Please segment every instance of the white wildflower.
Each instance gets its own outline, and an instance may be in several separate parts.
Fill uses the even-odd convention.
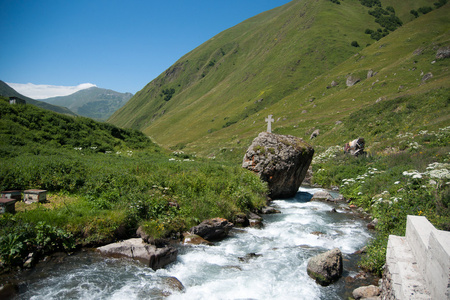
[[[431,177],[434,178],[442,179],[447,178],[445,179],[450,179],[450,173],[448,169],[439,169],[435,170],[432,170],[426,173]]]

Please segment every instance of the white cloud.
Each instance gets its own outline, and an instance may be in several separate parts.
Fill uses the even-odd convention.
[[[87,83],[83,83],[76,86],[65,86],[43,85],[37,85],[30,83],[25,84],[17,83],[7,83],[8,85],[21,94],[34,99],[43,99],[53,97],[62,96],[66,96],[74,93],[80,90],[86,89],[92,87],[96,87],[96,84]]]

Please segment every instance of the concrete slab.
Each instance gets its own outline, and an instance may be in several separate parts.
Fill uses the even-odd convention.
[[[383,280],[384,294],[387,299],[446,299],[450,300],[450,232],[437,230],[425,217],[417,216],[408,216],[407,219],[406,237],[393,236],[389,236],[386,257],[386,271]]]

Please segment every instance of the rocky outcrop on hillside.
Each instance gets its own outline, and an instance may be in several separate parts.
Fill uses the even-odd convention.
[[[342,276],[343,270],[343,262],[342,255],[341,251],[337,248],[326,252],[315,256],[311,258],[308,262],[307,268],[307,272],[310,277],[316,280],[317,283],[323,286],[327,286],[332,283],[338,280]]]
[[[97,248],[97,249],[101,254],[112,257],[129,257],[143,262],[154,270],[159,269],[176,260],[178,250],[170,246],[158,247],[143,242],[142,238],[134,238],[107,245]]]
[[[361,81],[361,79],[355,76],[351,75],[347,77],[346,84],[349,88],[350,87]]]
[[[304,178],[311,163],[314,152],[313,147],[305,142],[300,138],[289,135],[280,135],[266,132],[262,132],[254,140],[248,149],[243,160],[242,167],[250,170],[258,174],[262,180],[268,183],[269,189],[269,196],[272,198],[285,198],[294,196],[297,192]]]
[[[436,55],[436,59],[439,59],[450,58],[450,46],[444,46],[446,47],[439,48],[437,51]]]

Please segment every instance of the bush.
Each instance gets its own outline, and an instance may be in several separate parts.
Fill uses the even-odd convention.
[[[57,251],[71,251],[75,246],[73,235],[61,228],[54,227],[49,225],[44,222],[30,223],[19,220],[7,214],[0,217],[0,224],[2,228],[0,231],[0,257],[3,264],[9,267],[14,266],[21,266],[29,253],[33,253],[37,256],[51,253]]]
[[[395,14],[395,9],[391,6],[387,6],[386,9],[386,11],[388,11],[393,14]]]
[[[436,8],[440,8],[441,7],[447,3],[447,0],[439,0],[439,2],[435,2],[434,5]]]
[[[383,37],[386,36],[380,31],[382,30],[374,32],[371,34],[371,38],[375,40],[379,40]]]
[[[374,21],[380,24],[380,25],[390,31],[394,31],[403,24],[402,22],[397,16],[393,15],[388,15],[390,16],[381,16]]]
[[[164,99],[165,101],[169,101],[172,97],[175,92],[175,89],[173,88],[167,89],[169,88],[161,90],[163,95],[164,95]]]
[[[389,12],[380,7],[377,7],[373,10],[369,10],[369,12],[368,13],[376,18],[379,18],[384,15],[389,15]]]
[[[432,11],[433,9],[431,7],[423,6],[425,7],[420,7],[418,10],[419,13],[426,14]]]
[[[367,7],[368,7],[372,8],[370,7],[376,6],[381,7],[381,3],[380,0],[360,0],[361,4]]]
[[[359,47],[359,45],[357,41],[352,41],[351,44],[351,46],[355,47]]]

